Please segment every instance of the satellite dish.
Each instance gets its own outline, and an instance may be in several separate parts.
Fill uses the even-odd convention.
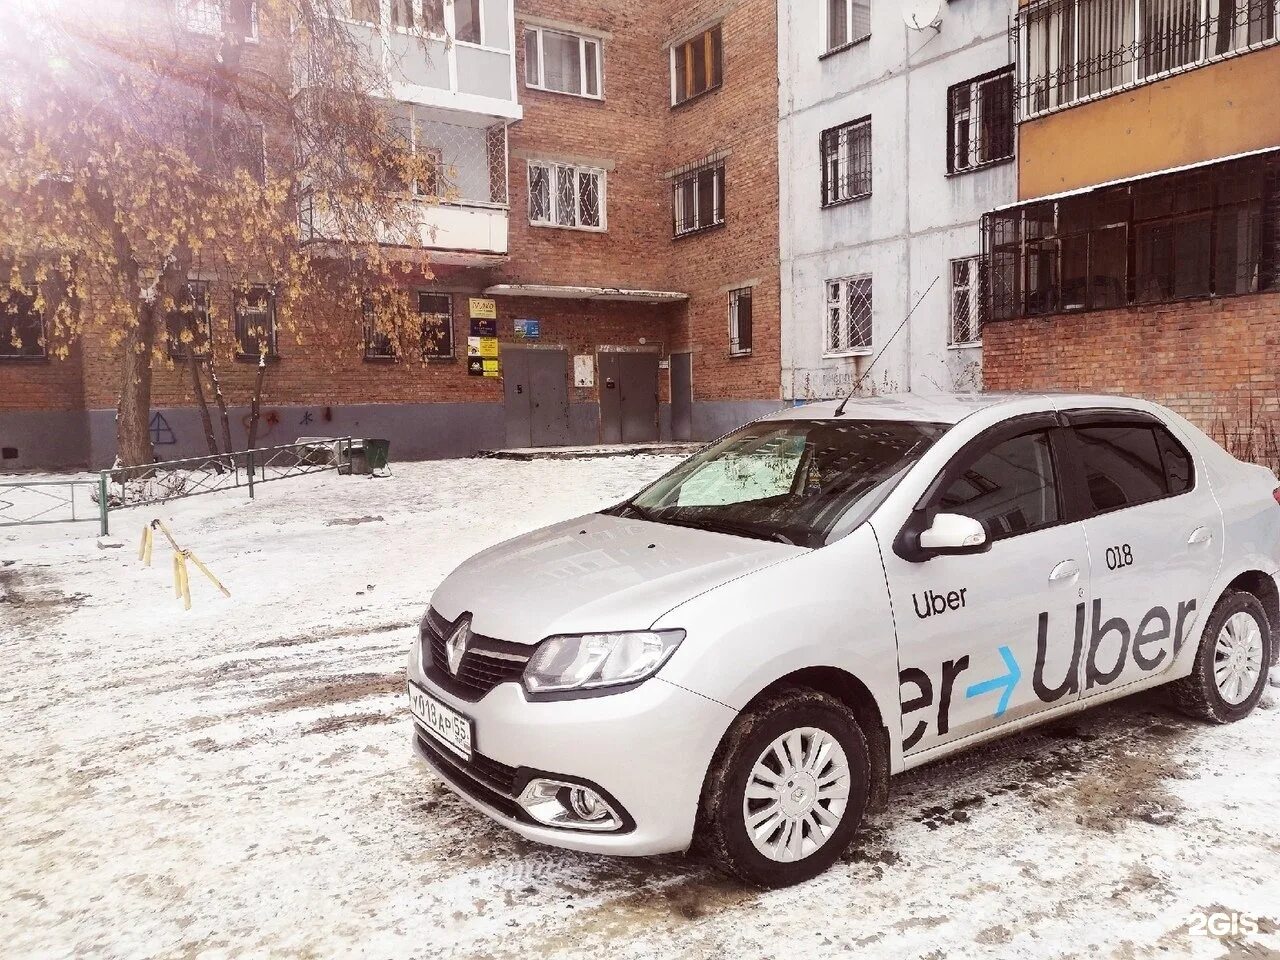
[[[917,31],[922,31],[928,28],[940,29],[943,0],[902,0],[902,14],[904,22],[908,28]]]

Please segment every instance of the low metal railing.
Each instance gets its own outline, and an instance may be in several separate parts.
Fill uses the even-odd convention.
[[[245,488],[252,499],[258,484],[326,471],[350,469],[353,438],[314,438],[308,441],[231,453],[164,461],[130,467],[116,467],[100,471],[96,479],[36,480],[0,483],[0,527],[98,520],[102,537],[109,534],[109,511],[226,490]]]

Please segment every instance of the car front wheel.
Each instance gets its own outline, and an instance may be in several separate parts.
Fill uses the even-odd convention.
[[[810,689],[789,689],[772,696],[743,712],[729,732],[714,759],[704,790],[699,820],[699,841],[717,867],[752,884],[769,887],[786,886],[806,880],[825,870],[847,849],[863,817],[869,793],[870,765],[866,739],[850,709],[832,696]]]

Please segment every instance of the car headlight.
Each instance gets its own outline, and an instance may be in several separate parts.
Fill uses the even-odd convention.
[[[584,690],[636,683],[654,675],[676,649],[685,636],[685,630],[670,630],[589,634],[553,637],[542,642],[526,667],[523,678],[524,687],[532,694]]]

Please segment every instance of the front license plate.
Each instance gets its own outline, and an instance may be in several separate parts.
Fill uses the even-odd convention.
[[[473,721],[444,704],[412,682],[408,685],[408,694],[412,713],[424,729],[445,746],[465,759],[470,760],[472,755]]]

